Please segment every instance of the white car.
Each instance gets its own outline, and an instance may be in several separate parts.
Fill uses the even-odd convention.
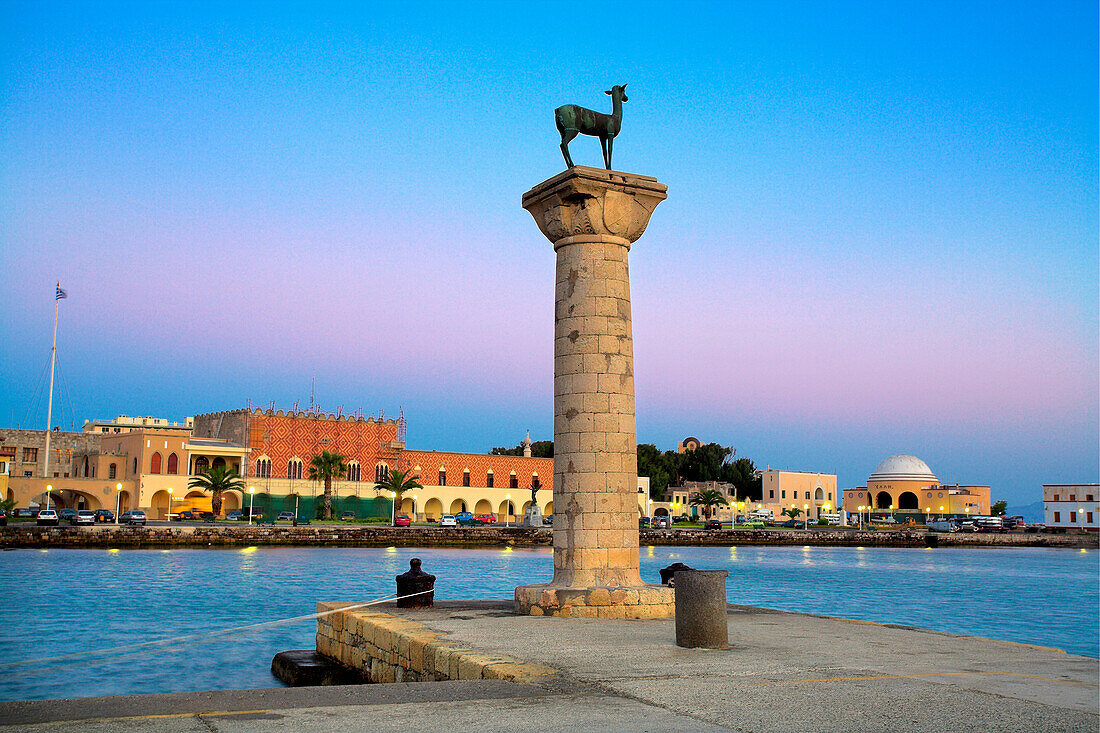
[[[453,515],[447,514],[449,515],[443,515],[440,521],[440,527],[457,527],[458,525],[456,517]]]
[[[75,525],[95,525],[95,512],[90,510],[79,510],[74,516],[70,518],[70,524]]]
[[[36,524],[39,526],[54,526],[58,525],[59,521],[58,515],[56,511],[52,509],[48,509],[39,511],[36,520]]]

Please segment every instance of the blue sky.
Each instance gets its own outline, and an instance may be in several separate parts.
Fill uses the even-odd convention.
[[[518,203],[523,190],[563,169],[551,110],[564,102],[609,109],[605,88],[630,84],[614,166],[668,183],[670,195],[631,254],[639,439],[671,449],[686,433],[731,445],[760,464],[837,472],[842,486],[858,485],[885,455],[916,453],[950,481],[993,484],[995,496],[1032,502],[1042,482],[1099,480],[1097,7],[1094,3],[605,3],[594,9],[508,4],[56,4],[5,4],[0,14],[0,257],[7,288],[0,335],[9,348],[0,370],[1,422],[45,425],[44,400],[34,398],[49,350],[53,282],[68,287],[58,345],[70,420],[138,413],[172,417],[255,403],[307,401],[313,378],[323,406],[407,413],[413,447],[477,451],[551,433],[553,253]],[[598,142],[582,137],[570,145],[576,163],[599,165]]]

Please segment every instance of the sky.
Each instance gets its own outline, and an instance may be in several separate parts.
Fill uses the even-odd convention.
[[[530,3],[66,3],[4,2],[0,14],[0,426],[44,428],[55,282],[61,281],[55,426],[125,414],[170,417],[273,403],[407,416],[409,447],[476,452],[552,436],[554,252],[520,204],[521,193],[564,169],[552,109],[567,102],[610,111],[606,88],[629,84],[613,167],[658,178],[670,191],[630,254],[639,440],[670,450],[687,434],[728,446],[762,466],[837,473],[840,487],[860,486],[883,458],[901,452],[920,456],[943,481],[985,485],[1012,505],[1038,501],[1043,483],[1100,481],[1100,310],[1097,4],[1092,2],[688,3],[608,2],[582,8]],[[569,145],[575,163],[600,166],[599,142],[582,136]]]

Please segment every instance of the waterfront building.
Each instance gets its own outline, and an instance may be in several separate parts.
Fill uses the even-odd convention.
[[[771,509],[776,520],[782,517],[785,510],[798,508],[811,521],[816,521],[821,515],[836,512],[838,507],[837,476],[833,474],[806,471],[771,469],[770,467],[760,472],[762,492],[762,498],[751,508]]]
[[[872,511],[907,514],[922,519],[927,516],[977,516],[990,514],[990,486],[942,484],[926,463],[915,456],[900,454],[884,459],[869,477],[866,485],[843,491],[843,510],[855,514],[861,506]]]
[[[1047,527],[1096,531],[1100,528],[1100,513],[1098,513],[1098,497],[1100,497],[1100,484],[1045,484],[1043,489],[1044,523]]]
[[[190,434],[193,418],[188,417],[183,423],[172,422],[167,419],[150,416],[131,417],[124,415],[120,415],[112,420],[86,420],[83,426],[83,433],[114,434],[121,433],[142,428],[168,429],[182,433]]]

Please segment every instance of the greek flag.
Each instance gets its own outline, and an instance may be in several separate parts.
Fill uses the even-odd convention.
[[[60,288],[59,283],[56,288],[56,293],[55,300],[63,299],[68,297],[67,293],[64,289]]]

